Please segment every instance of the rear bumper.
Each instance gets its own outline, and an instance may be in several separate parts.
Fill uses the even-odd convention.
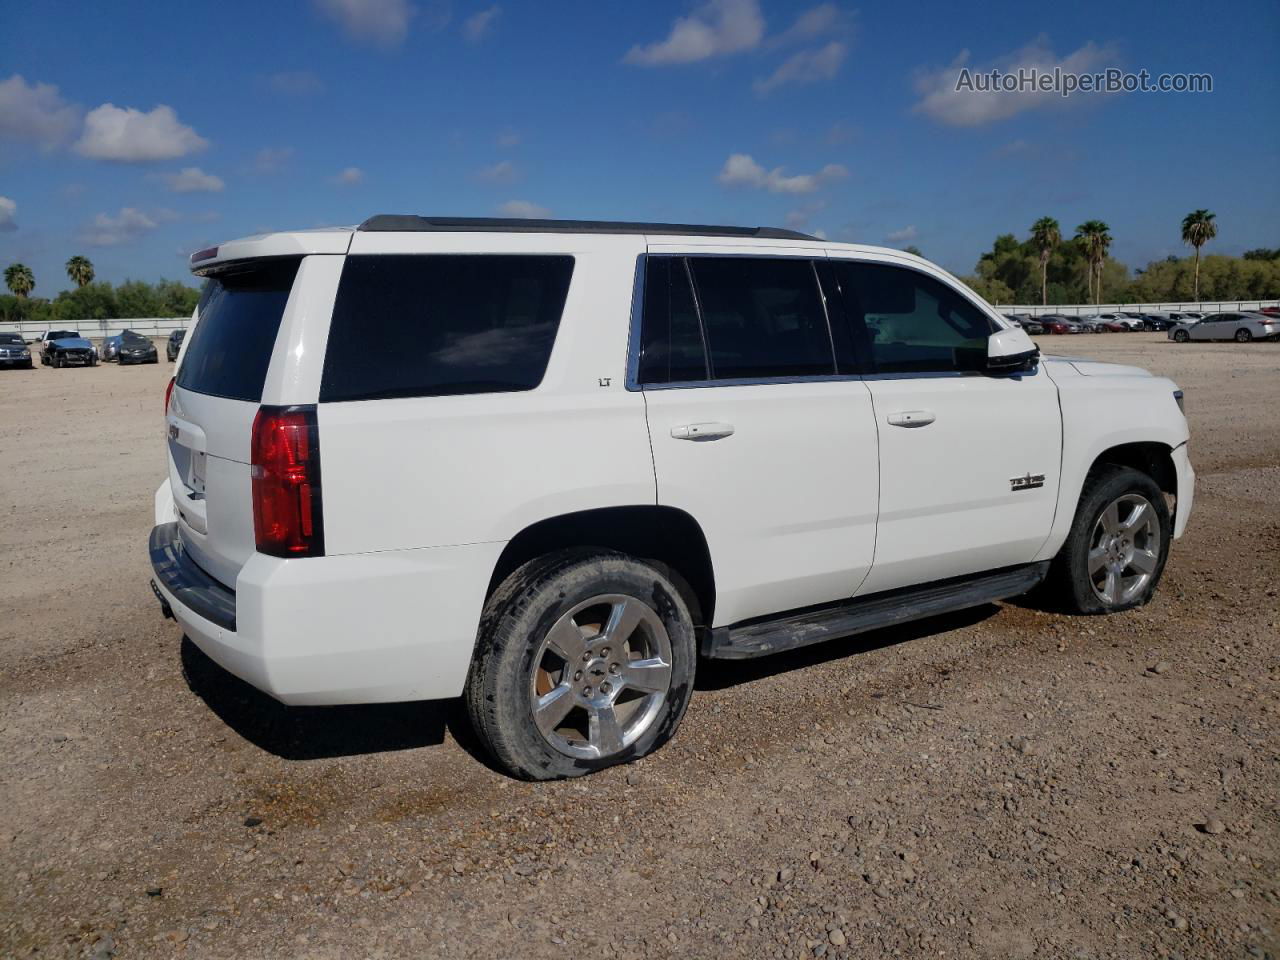
[[[189,638],[213,660],[238,677],[288,705],[325,705],[453,698],[461,694],[467,676],[488,581],[504,544],[496,543],[287,560],[255,554],[243,565],[233,591],[211,579],[184,556],[176,523],[161,523],[151,533],[151,549],[155,588]]]
[[[1194,502],[1196,474],[1189,460],[1188,443],[1183,443],[1170,453],[1175,467],[1177,484],[1177,500],[1174,520],[1173,537],[1179,539],[1185,531]]]

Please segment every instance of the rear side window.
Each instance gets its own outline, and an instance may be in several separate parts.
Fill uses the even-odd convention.
[[[346,259],[333,313],[320,390],[320,400],[326,402],[532,390],[542,381],[564,307],[574,263],[572,256],[514,255],[431,255],[352,255]]]
[[[990,319],[954,289],[917,270],[883,264],[851,261],[832,262],[847,314],[855,328],[867,336],[875,372],[888,373],[938,372],[977,370],[986,356],[987,340],[994,331]]]
[[[646,263],[638,382],[643,385],[705,380],[709,376],[699,320],[685,262],[682,258],[648,257]]]
[[[710,359],[711,376],[715,379],[766,378],[829,375],[836,373],[832,343],[812,263],[799,258],[691,257],[687,260],[692,273]]]
[[[176,380],[177,386],[199,393],[259,403],[282,317],[301,260],[289,259],[265,261],[248,269],[214,277],[208,280],[197,308],[197,322]]]

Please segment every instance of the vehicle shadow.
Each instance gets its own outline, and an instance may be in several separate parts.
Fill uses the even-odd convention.
[[[252,744],[283,759],[306,760],[413,749],[443,744],[447,730],[468,753],[482,752],[471,731],[460,700],[322,707],[288,707],[227,672],[184,636],[180,654],[184,677],[190,689],[229,727]]]
[[[903,624],[827,641],[770,656],[744,660],[716,660],[700,659],[694,690],[714,691],[726,689],[764,678],[803,669],[835,660],[870,652],[932,635],[975,625],[993,616],[1000,608],[995,604],[987,604]]]

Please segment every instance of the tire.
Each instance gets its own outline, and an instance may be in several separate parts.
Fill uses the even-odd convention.
[[[1149,601],[1163,573],[1172,536],[1172,522],[1163,492],[1148,475],[1127,467],[1108,464],[1096,468],[1086,480],[1069,535],[1051,567],[1045,586],[1068,611],[1084,614],[1113,613],[1142,606]]]
[[[51,367],[55,369],[60,369],[61,365],[60,359],[56,355],[51,358],[50,363]]]
[[[1250,330],[1242,328],[1236,331],[1234,339],[1240,343],[1247,343],[1252,341],[1253,336]]]
[[[1173,337],[1174,341],[1180,343],[1185,343],[1189,341],[1189,333],[1185,330],[1175,330]]]
[[[521,566],[502,583],[485,606],[465,696],[473,728],[493,758],[506,772],[523,779],[544,780],[574,777],[645,756],[669,741],[681,721],[693,689],[696,648],[690,612],[676,587],[654,567],[623,554],[575,550],[551,553]],[[623,618],[622,635],[608,632],[607,623]],[[542,722],[534,720],[537,700],[543,703]]]

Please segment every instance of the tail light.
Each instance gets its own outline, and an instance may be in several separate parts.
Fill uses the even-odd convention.
[[[166,387],[164,401],[164,411],[167,416],[171,397],[175,385],[176,377],[171,377]]]
[[[324,549],[318,431],[315,405],[282,407],[262,406],[256,414],[252,429],[251,450],[252,499],[256,547],[262,553],[286,558],[324,555]]]

